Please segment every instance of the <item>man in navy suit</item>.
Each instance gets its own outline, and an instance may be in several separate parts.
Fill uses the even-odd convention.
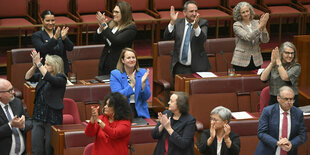
[[[208,24],[207,20],[202,19],[201,20],[199,16],[197,3],[194,1],[187,1],[184,5],[183,13],[186,18],[178,19],[178,12],[175,12],[174,8],[175,7],[171,6],[170,13],[170,22],[164,33],[164,40],[175,40],[174,49],[172,53],[172,56],[170,70],[174,78],[174,74],[187,74],[202,71],[208,71],[211,67],[207,55],[204,48],[204,44],[207,38],[207,34]]]
[[[21,154],[26,154],[26,132],[32,128],[32,123],[28,115],[25,111],[22,103],[20,99],[14,97],[14,91],[13,87],[9,81],[5,79],[0,79],[0,146],[1,154],[5,155],[14,154],[20,155]]]
[[[277,97],[278,103],[264,108],[261,116],[259,120],[258,131],[258,137],[260,141],[256,149],[255,155],[297,155],[298,146],[304,143],[307,139],[306,130],[303,113],[300,109],[293,106],[294,100],[294,92],[291,88],[287,86],[282,86],[279,90]]]

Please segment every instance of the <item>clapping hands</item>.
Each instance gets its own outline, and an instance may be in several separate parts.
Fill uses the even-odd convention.
[[[35,64],[35,66],[41,62],[42,58],[40,58],[40,53],[34,50],[32,50],[31,54],[30,54],[32,58],[33,64],[34,66]]]
[[[20,117],[14,116],[14,117],[11,121],[11,126],[14,127],[18,128],[23,129],[25,125],[24,126],[25,122],[25,116],[23,115]]]
[[[176,12],[174,6],[171,6],[170,11],[170,21],[171,19],[170,24],[173,25],[174,25],[174,23],[178,17],[178,13],[180,12]]]
[[[103,26],[104,22],[106,24],[108,20],[105,16],[105,13],[101,13],[99,10],[96,15],[96,17],[98,21],[99,28],[102,32],[102,30],[107,28],[108,27],[107,24],[104,28]]]
[[[91,123],[94,123],[98,118],[99,113],[98,115],[99,106],[91,106],[91,118],[90,119]]]

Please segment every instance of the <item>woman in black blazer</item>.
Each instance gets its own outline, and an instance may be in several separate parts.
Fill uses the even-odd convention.
[[[99,27],[96,32],[94,36],[95,40],[103,42],[105,46],[101,55],[99,64],[98,75],[109,75],[112,70],[116,68],[116,65],[122,50],[127,47],[131,48],[137,32],[137,29],[133,20],[131,7],[126,1],[118,2],[113,10],[113,19],[108,22],[106,16],[100,12],[97,12],[97,16]]]
[[[152,136],[154,139],[158,139],[157,145],[154,151],[154,155],[194,155],[194,141],[195,127],[196,120],[188,112],[188,95],[183,92],[175,92],[171,95],[169,103],[168,101],[169,106],[169,110],[167,110],[162,113],[158,113],[158,119],[159,121],[155,127],[152,132]]]
[[[56,55],[60,56],[63,60],[64,64],[64,71],[66,74],[70,71],[66,51],[72,51],[74,46],[72,42],[68,37],[67,34],[69,30],[69,27],[65,27],[65,25],[62,29],[59,27],[55,28],[55,17],[53,12],[49,10],[45,10],[41,15],[42,23],[43,25],[42,30],[35,32],[32,36],[32,43],[36,51],[40,52],[40,54],[43,59],[42,63],[44,64],[45,60],[45,57],[47,54],[52,55]]]
[[[231,111],[228,109],[222,106],[218,106],[211,111],[210,118],[210,123],[211,125],[209,130],[205,130],[201,135],[200,140],[198,144],[198,146],[200,153],[204,154],[213,155],[238,155],[240,151],[240,142],[239,135],[231,131],[230,126],[227,124],[230,122],[231,116]]]
[[[26,72],[25,79],[28,81],[34,82],[38,82],[35,91],[35,95],[33,115],[32,144],[32,154],[36,155],[49,154],[53,154],[52,147],[50,141],[50,135],[51,125],[57,125],[62,124],[63,118],[62,111],[64,107],[63,102],[67,79],[64,73],[63,64],[62,58],[56,55],[46,55],[45,60],[45,66],[41,62],[40,53],[35,52],[37,51],[32,51],[31,55],[33,60],[33,66]],[[37,68],[40,72],[35,73]]]

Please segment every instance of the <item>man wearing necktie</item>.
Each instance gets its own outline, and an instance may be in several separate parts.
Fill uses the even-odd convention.
[[[20,99],[14,97],[14,91],[13,87],[9,81],[5,79],[0,79],[0,136],[0,146],[1,154],[6,155],[22,155],[26,154],[26,132],[32,129],[32,122],[23,107],[23,105]]]
[[[291,88],[287,86],[282,86],[279,90],[277,97],[279,103],[275,104],[269,106],[264,108],[259,120],[258,131],[258,137],[260,141],[256,149],[255,155],[297,155],[298,146],[299,146],[305,142],[307,138],[306,132],[306,128],[304,123],[304,119],[303,112],[298,108],[293,106],[294,100],[294,92]]]
[[[185,1],[183,13],[186,18],[178,19],[178,12],[175,11],[173,6],[171,6],[170,13],[170,22],[164,33],[164,40],[175,40],[174,49],[172,53],[171,63],[170,70],[174,80],[175,74],[187,74],[204,71],[208,71],[211,67],[206,53],[204,48],[204,44],[207,38],[207,34],[208,24],[207,20],[202,19],[201,20],[199,16],[197,3],[194,1]]]

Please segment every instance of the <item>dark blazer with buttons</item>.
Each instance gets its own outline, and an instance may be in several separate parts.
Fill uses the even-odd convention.
[[[36,32],[32,35],[32,43],[35,48],[37,52],[40,52],[40,56],[43,58],[42,61],[43,65],[45,62],[45,57],[47,54],[52,55],[57,55],[61,57],[63,59],[64,63],[64,71],[66,74],[70,71],[69,66],[67,55],[66,51],[72,51],[73,49],[74,44],[73,43],[69,38],[68,35],[65,40],[62,40],[60,36],[56,41],[54,38],[50,38],[50,37],[45,30],[41,30]]]
[[[158,142],[154,151],[154,155],[164,155],[165,149],[165,140],[167,136],[168,138],[168,150],[167,155],[194,155],[194,137],[196,126],[195,127],[196,122],[195,118],[190,115],[189,113],[183,114],[180,116],[179,120],[176,121],[172,119],[173,118],[173,114],[171,111],[167,110],[163,112],[163,114],[167,114],[168,118],[171,117],[171,122],[171,126],[174,131],[171,136],[164,128],[160,134],[158,130],[158,129],[160,125],[159,121],[156,126],[153,130],[152,132],[152,136],[154,139],[158,139]]]
[[[207,70],[211,69],[211,67],[208,59],[207,54],[204,48],[204,45],[207,38],[208,21],[204,19],[200,19],[198,24],[201,28],[201,32],[199,36],[197,37],[195,36],[194,31],[192,28],[191,35],[190,44],[192,56],[191,64],[191,68],[193,72],[209,71]],[[167,27],[164,33],[164,39],[167,40],[175,40],[174,49],[172,52],[172,54],[170,70],[172,74],[173,72],[174,67],[179,60],[180,55],[180,51],[184,33],[185,25],[185,18],[181,19],[177,19],[175,22],[173,31],[170,34],[168,29]]]
[[[36,73],[29,79],[27,81],[35,82],[39,82],[38,83],[35,90],[35,102],[33,103],[36,103],[36,100],[40,91],[43,91],[43,96],[45,101],[48,106],[54,109],[59,110],[64,109],[63,100],[66,88],[66,84],[67,80],[65,75],[63,74],[57,74],[54,76],[53,76],[48,72],[46,72],[46,74],[43,79],[41,73]]]
[[[0,106],[0,146],[1,154],[5,155],[9,155],[11,149],[12,141],[12,129],[9,127],[8,122],[9,122],[7,118],[6,114]],[[26,111],[24,110],[23,105],[20,99],[16,98],[14,100],[9,103],[13,113],[13,115],[18,115],[16,116],[21,117],[23,114],[25,117],[25,126],[24,130],[20,130],[24,139],[25,144],[26,142],[26,135],[27,131],[31,130],[32,126],[32,121]],[[27,154],[25,150],[23,154]],[[26,148],[26,143],[25,146]]]
[[[132,24],[121,30],[116,31],[113,35],[112,30],[113,29],[108,28],[104,30],[99,34],[96,32],[94,36],[94,39],[105,44],[105,46],[103,49],[100,59],[98,69],[98,75],[109,75],[112,70],[115,69],[122,50],[127,47],[132,48],[132,44],[136,36],[137,30],[136,26]],[[106,39],[108,39],[111,43],[111,45],[109,45]],[[110,62],[108,64],[104,63],[106,61]],[[104,69],[104,68],[108,68],[109,69]]]
[[[266,107],[264,108],[262,113],[259,119],[258,130],[258,137],[260,141],[257,146],[256,150],[255,155],[274,155],[276,151],[277,147],[277,142],[279,138],[279,134],[280,112],[280,108],[278,103]],[[289,141],[291,142],[292,146],[291,150],[286,154],[290,155],[297,155],[298,147],[299,146],[305,142],[307,138],[306,128],[304,123],[304,119],[303,112],[298,108],[293,106],[290,110],[291,120],[291,128],[290,132]]]

